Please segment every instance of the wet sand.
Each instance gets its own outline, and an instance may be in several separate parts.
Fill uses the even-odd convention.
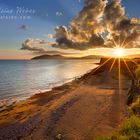
[[[126,78],[123,75],[121,81],[122,89],[119,93],[118,83],[118,79],[115,70],[111,71],[113,72],[104,71],[94,74],[93,71],[67,84],[61,85],[63,86],[53,88],[51,91],[45,93],[37,94],[26,100],[18,103],[13,104],[4,110],[0,112],[0,140],[15,140],[19,139],[24,140],[60,140],[58,139],[67,140],[92,140],[98,136],[102,135],[109,134],[118,128],[119,125],[129,114],[126,104],[126,95],[127,91],[130,86],[131,82]]]

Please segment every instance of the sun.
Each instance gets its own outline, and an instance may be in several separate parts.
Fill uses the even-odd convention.
[[[116,57],[123,57],[125,54],[124,49],[122,48],[116,48],[113,53]]]

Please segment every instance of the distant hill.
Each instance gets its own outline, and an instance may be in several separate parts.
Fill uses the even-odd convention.
[[[65,57],[61,55],[41,55],[39,56],[33,57],[32,60],[41,59],[65,59]]]
[[[60,55],[41,55],[39,56],[33,57],[32,60],[46,59],[94,59],[101,58],[101,56],[92,55],[81,57],[67,57]]]

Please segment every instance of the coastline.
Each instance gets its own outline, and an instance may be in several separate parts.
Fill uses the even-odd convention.
[[[58,62],[57,66],[55,61],[48,61],[49,63],[47,64],[43,61],[38,62],[35,60],[34,62],[30,61],[31,62],[25,61],[21,61],[21,63],[19,66],[19,62],[12,61],[12,65],[10,65],[8,60],[7,62],[4,66],[2,70],[1,77],[0,86],[1,90],[0,97],[0,107],[7,104],[10,105],[10,103],[15,102],[20,100],[24,100],[38,93],[42,93],[52,89],[53,87],[58,86],[73,80],[81,76],[98,65],[94,65],[94,61],[84,61],[85,65],[81,66],[82,63],[80,61],[77,61],[73,63],[74,62],[67,62],[68,64],[64,70],[62,70],[62,66],[66,62]],[[80,68],[87,66],[85,71],[83,70],[77,71],[79,72],[73,72]],[[69,67],[73,67],[72,70],[72,74],[71,72],[69,76]],[[35,66],[39,67],[38,65],[42,65],[41,66],[40,70],[36,69]],[[58,69],[63,72],[59,74],[58,75],[57,69]],[[4,69],[8,69],[9,65],[12,66],[10,70],[6,70]],[[18,74],[15,74],[16,69],[19,69],[17,73]],[[33,70],[31,69],[35,68],[34,72],[32,72]],[[95,60],[96,63],[96,61],[98,62],[100,60]],[[75,65],[78,63],[77,67]],[[29,65],[29,67],[25,67]],[[56,66],[55,67],[55,68],[52,67]],[[79,62],[80,62],[80,66],[79,63]],[[36,74],[39,73],[38,75]]]
[[[17,103],[21,101],[24,101],[28,99],[37,94],[41,94],[45,93],[50,92],[53,88],[65,85],[66,84],[70,83],[75,80],[80,78],[84,75],[92,71],[93,69],[89,69],[91,70],[88,70],[85,74],[79,75],[75,77],[68,79],[64,81],[53,83],[48,84],[51,85],[46,89],[41,90],[39,89],[35,92],[36,91],[29,93],[28,93],[21,95],[16,95],[4,97],[0,99],[0,111],[2,111],[9,106],[13,104]],[[97,65],[96,67],[98,67],[99,64],[97,63],[94,64]],[[95,69],[97,68],[93,68]]]
[[[59,139],[56,137],[62,137],[67,139],[71,139],[78,138],[79,140],[83,139],[87,136],[87,140],[94,138],[99,135],[108,134],[117,129],[119,125],[129,114],[126,104],[126,95],[127,89],[130,85],[130,81],[124,79],[124,86],[122,90],[122,94],[119,94],[118,87],[118,80],[114,78],[114,72],[108,73],[105,69],[103,72],[99,72],[93,73],[96,69],[95,67],[91,72],[87,73],[79,78],[63,85],[55,87],[50,91],[36,94],[26,100],[15,103],[11,105],[4,110],[0,112],[0,138],[8,139],[12,135],[13,139],[21,136],[21,139],[38,138],[42,140],[45,139]],[[6,130],[7,135],[4,134]]]

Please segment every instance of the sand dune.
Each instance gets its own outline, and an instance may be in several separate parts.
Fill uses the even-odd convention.
[[[53,140],[57,139],[70,140],[91,140],[97,136],[108,134],[117,129],[119,125],[129,114],[126,104],[126,94],[131,82],[123,76],[121,81],[122,85],[122,89],[119,93],[118,80],[115,71],[109,72],[104,70],[103,72],[97,73],[95,74],[91,72],[76,80],[72,82],[59,87],[54,88],[52,91],[45,93],[35,95],[28,100],[17,103],[10,106],[5,110],[0,113],[0,140],[14,140],[18,139],[27,140]]]

